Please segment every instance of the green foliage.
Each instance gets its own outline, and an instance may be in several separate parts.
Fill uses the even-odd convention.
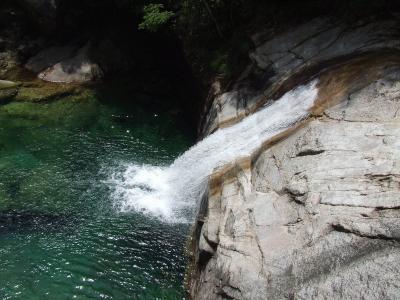
[[[211,61],[210,66],[211,71],[212,71],[218,75],[227,75],[228,71],[229,73],[228,60],[228,54],[226,53],[217,53]]]
[[[190,62],[194,72],[206,87],[216,74],[224,82],[228,82],[240,73],[248,62],[248,53],[249,49],[252,45],[251,40],[249,43],[248,24],[254,24],[254,17],[260,12],[265,12],[265,9],[259,9],[262,4],[266,2],[265,6],[268,6],[270,1],[248,0],[179,0],[176,22],[176,29],[185,46],[185,53],[187,58]]]
[[[174,15],[174,13],[170,11],[166,10],[164,10],[164,8],[163,4],[149,4],[144,6],[143,11],[144,15],[143,16],[143,20],[139,25],[139,29],[154,32],[159,31],[160,27],[167,23]]]

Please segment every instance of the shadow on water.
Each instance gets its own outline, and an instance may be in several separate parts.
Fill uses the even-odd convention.
[[[0,234],[17,233],[24,233],[38,231],[42,231],[51,232],[63,230],[68,227],[70,230],[76,223],[76,219],[70,215],[60,214],[55,214],[39,212],[29,211],[21,211],[7,210],[5,211],[0,211]]]

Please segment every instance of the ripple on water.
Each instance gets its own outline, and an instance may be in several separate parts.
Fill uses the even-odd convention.
[[[129,108],[112,107],[99,103],[93,96],[79,101],[63,100],[47,104],[11,103],[0,108],[0,298],[9,299],[136,299],[181,299],[184,267],[183,247],[185,243],[188,226],[184,224],[167,224],[139,213],[119,213],[114,209],[109,186],[105,183],[112,172],[127,162],[164,165],[171,162],[190,142],[166,116],[160,115],[156,122],[149,116],[151,123],[147,124],[144,110],[131,109],[128,120],[123,122],[116,121],[112,116],[125,114]]]

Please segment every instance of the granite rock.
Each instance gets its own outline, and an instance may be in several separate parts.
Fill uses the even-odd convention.
[[[315,78],[319,79],[319,98],[330,104],[314,111],[308,119],[279,139],[269,143],[249,158],[234,162],[210,176],[209,188],[202,200],[192,239],[193,263],[189,276],[189,294],[194,299],[397,299],[400,293],[400,142],[400,63],[388,64],[375,58],[392,56],[398,58],[399,41],[395,36],[394,20],[387,20],[382,23],[359,22],[357,26],[347,27],[342,24],[319,19],[268,41],[260,42],[252,54],[256,68],[273,74],[256,90],[246,81],[240,82],[230,90],[217,96],[212,107],[207,113],[208,120],[203,123],[205,135],[220,127],[234,123],[275,97],[303,82]],[[370,53],[374,54],[355,63],[353,59]]]

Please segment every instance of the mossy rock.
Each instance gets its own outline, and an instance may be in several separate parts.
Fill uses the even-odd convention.
[[[53,125],[69,127],[91,127],[93,120],[98,113],[98,106],[91,90],[82,89],[80,92],[70,96],[61,98],[56,101],[42,102],[13,101],[6,105],[0,106],[0,122],[7,122],[17,127],[23,126],[30,127],[40,127],[44,125]]]
[[[16,54],[15,51],[3,51],[5,52],[0,51],[0,74],[1,78],[9,78],[5,75],[15,68],[18,64],[18,59]]]
[[[0,80],[0,90],[14,88],[18,87],[20,84],[16,82],[5,80]]]
[[[7,102],[11,100],[16,96],[18,92],[19,84],[15,82],[3,80],[0,80],[0,103],[2,103]]]
[[[23,102],[49,102],[57,99],[76,94],[81,93],[81,88],[76,84],[66,84],[54,83],[46,82],[38,78],[35,74],[24,68],[16,67],[8,71],[5,78],[16,81],[21,82],[18,86],[18,90],[16,94],[14,94],[13,100]]]
[[[34,86],[24,85],[19,89],[18,93],[15,97],[15,101],[32,102],[46,102],[54,100],[71,95],[77,92],[75,87],[67,85],[62,85],[48,84],[50,85]]]

